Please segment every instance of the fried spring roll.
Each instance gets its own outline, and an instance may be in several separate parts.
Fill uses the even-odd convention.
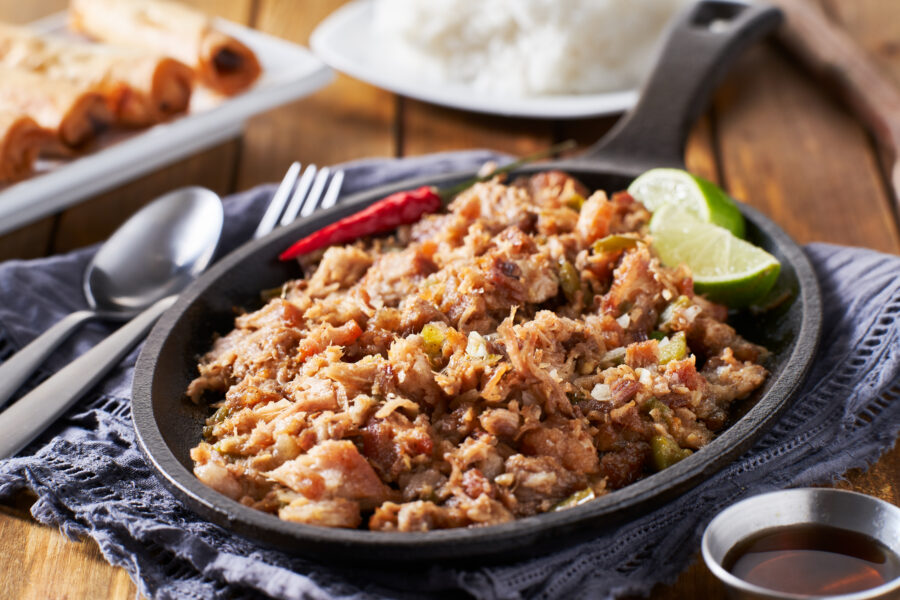
[[[8,112],[0,110],[0,183],[10,182],[23,178],[31,173],[36,159],[42,146],[53,137],[53,133],[41,127],[31,118],[23,114],[14,112]]]
[[[144,48],[172,56],[194,68],[201,83],[222,94],[231,95],[244,90],[256,80],[262,70],[253,51],[239,41],[214,28],[211,20],[200,12],[178,3],[161,0],[71,0],[69,11],[69,24],[72,29],[104,42]]]
[[[143,127],[159,122],[170,116],[186,110],[189,104],[193,85],[193,72],[188,66],[172,58],[149,54],[128,48],[74,43],[40,36],[21,28],[0,24],[0,66],[32,71],[49,77],[69,80],[77,84],[94,87],[105,96],[118,124],[131,127]]]
[[[102,95],[89,87],[61,79],[54,79],[28,71],[0,67],[0,110],[26,114],[43,127],[53,132],[60,142],[67,147],[76,148],[91,140],[111,122],[112,116]]]

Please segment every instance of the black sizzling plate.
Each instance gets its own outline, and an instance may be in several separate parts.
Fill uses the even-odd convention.
[[[208,488],[193,476],[189,450],[198,443],[209,408],[195,406],[184,398],[185,389],[196,373],[196,357],[208,349],[215,334],[232,330],[235,306],[253,309],[260,305],[259,292],[301,275],[296,262],[281,263],[275,258],[288,244],[390,193],[426,184],[445,186],[472,176],[469,172],[402,183],[367,192],[233,251],[189,288],[154,328],[138,360],[133,391],[133,417],[140,446],[167,488],[198,514],[239,534],[282,549],[312,557],[362,561],[503,559],[541,553],[590,536],[592,532],[646,511],[691,488],[742,454],[785,408],[801,384],[813,358],[821,323],[821,302],[814,272],[802,251],[780,228],[751,207],[740,206],[747,220],[748,239],[775,255],[782,262],[781,284],[794,291],[793,301],[758,317],[738,314],[736,322],[742,335],[771,349],[770,375],[763,389],[737,407],[741,416],[708,446],[668,469],[581,506],[556,513],[548,513],[497,526],[416,533],[387,533],[319,527],[286,522],[272,515],[243,506]],[[725,66],[745,45],[779,23],[781,13],[769,7],[708,0],[697,5],[678,21],[639,104],[608,137],[581,160],[529,166],[516,172],[521,175],[557,167],[577,177],[591,189],[621,190],[640,172],[654,166],[680,166],[685,133]]]

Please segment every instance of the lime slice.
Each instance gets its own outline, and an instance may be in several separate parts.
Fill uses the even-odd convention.
[[[675,204],[690,212],[702,221],[715,224],[725,228],[738,237],[743,238],[745,231],[744,220],[735,202],[720,188],[712,182],[679,169],[657,168],[645,172],[632,182],[628,189],[630,194],[645,205],[652,212],[656,212],[662,205]]]
[[[693,274],[695,291],[707,295],[711,300],[733,307],[745,307],[763,298],[774,285],[780,270],[780,264],[777,259],[767,252],[731,234],[727,229],[708,223],[704,223],[682,208],[672,205],[663,205],[654,214],[649,226],[653,239],[652,244],[664,265],[673,267],[683,263],[690,267]]]

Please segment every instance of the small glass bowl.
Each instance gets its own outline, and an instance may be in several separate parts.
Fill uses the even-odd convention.
[[[757,495],[734,504],[717,515],[706,528],[702,541],[702,555],[708,567],[718,579],[723,582],[732,598],[743,600],[810,600],[817,598],[832,600],[883,600],[900,598],[900,576],[875,588],[852,593],[829,596],[817,596],[780,592],[748,583],[723,568],[723,561],[730,550],[755,534],[778,527],[811,524],[818,524],[857,532],[879,541],[892,552],[900,556],[900,508],[876,498],[855,492],[824,488],[800,488]]]

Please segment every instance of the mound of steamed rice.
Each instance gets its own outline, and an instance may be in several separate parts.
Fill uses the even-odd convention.
[[[639,84],[651,67],[659,38],[670,18],[691,0],[374,0],[374,26],[380,47],[392,64],[426,81],[463,84],[489,94],[523,96],[590,93],[630,89]]]

